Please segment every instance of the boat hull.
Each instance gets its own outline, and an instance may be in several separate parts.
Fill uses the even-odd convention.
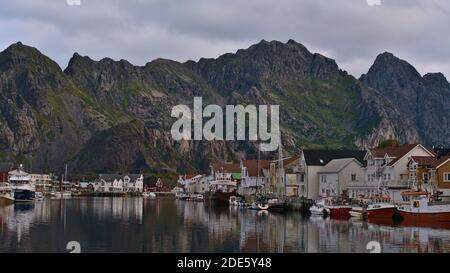
[[[338,218],[342,217],[346,217],[350,216],[350,212],[352,209],[352,207],[350,206],[334,206],[330,207],[326,207],[329,209],[330,213],[330,217],[334,217]]]
[[[235,191],[229,192],[225,192],[217,191],[213,193],[210,197],[210,201],[214,202],[217,205],[229,205],[229,200],[231,196],[239,196],[236,190]]]
[[[14,203],[14,198],[9,196],[1,195],[0,196],[0,206],[5,206],[10,205]]]
[[[14,201],[17,202],[31,202],[35,200],[35,193],[34,191],[18,189],[15,189],[14,192]]]
[[[367,212],[367,216],[369,219],[382,218],[393,218],[394,215],[397,209],[394,207],[390,207],[392,208],[386,208],[372,209],[368,209]]]
[[[406,221],[411,222],[450,222],[450,212],[420,212],[422,213],[416,212],[411,212],[402,210],[398,210],[398,212],[402,218]]]

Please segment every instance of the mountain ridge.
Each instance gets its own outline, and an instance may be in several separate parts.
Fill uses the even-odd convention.
[[[139,67],[125,60],[103,59],[96,61],[75,52],[64,70],[56,63],[35,48],[18,43],[7,48],[18,58],[7,58],[7,50],[0,53],[0,145],[1,160],[26,161],[40,169],[61,169],[66,162],[74,172],[118,171],[156,171],[160,170],[183,171],[208,168],[210,162],[253,157],[256,153],[256,144],[251,142],[203,141],[173,141],[170,136],[170,127],[174,120],[170,115],[171,106],[179,104],[192,104],[193,96],[203,96],[205,104],[278,104],[282,106],[280,114],[282,138],[287,153],[295,153],[304,148],[351,148],[372,146],[384,138],[398,138],[403,142],[448,143],[450,136],[446,132],[450,118],[444,114],[434,122],[429,119],[449,108],[450,104],[446,97],[450,85],[442,73],[430,73],[423,76],[413,73],[414,67],[390,53],[380,54],[368,72],[357,79],[340,68],[333,59],[310,51],[304,46],[291,39],[286,43],[264,40],[247,48],[213,58],[202,58],[197,61],[180,62],[164,59],[156,59]],[[416,112],[405,106],[401,102],[418,107]],[[133,143],[132,153],[122,143]],[[417,97],[415,102],[406,100],[411,94]],[[433,129],[440,123],[444,124],[441,131]],[[30,55],[23,60],[19,58],[25,53]],[[111,147],[117,147],[118,153]]]

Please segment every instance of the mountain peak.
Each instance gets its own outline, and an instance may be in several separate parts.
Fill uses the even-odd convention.
[[[450,90],[450,84],[447,79],[442,73],[438,72],[439,73],[427,73],[427,74],[423,76],[423,78],[427,86],[432,86],[441,87],[439,88]]]

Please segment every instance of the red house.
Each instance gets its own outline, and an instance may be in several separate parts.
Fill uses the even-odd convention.
[[[0,163],[0,183],[3,183],[8,182],[8,172],[12,170],[12,164],[10,163]]]

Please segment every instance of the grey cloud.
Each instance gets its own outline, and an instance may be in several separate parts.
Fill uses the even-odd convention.
[[[155,58],[161,57],[183,61],[205,57],[214,57],[246,47],[262,39],[286,41],[291,38],[303,44],[313,51],[321,53],[335,59],[342,68],[357,76],[367,71],[377,54],[388,50],[410,62],[423,74],[429,71],[440,71],[450,76],[450,40],[446,35],[450,20],[450,2],[446,0],[382,0],[383,5],[375,7],[367,5],[365,0],[211,0],[129,0],[82,0],[82,6],[68,6],[65,0],[7,0],[0,3],[0,47],[4,48],[10,44],[19,40],[36,47],[65,67],[74,51],[97,59],[108,57],[119,59],[126,59],[135,64],[141,65]]]

